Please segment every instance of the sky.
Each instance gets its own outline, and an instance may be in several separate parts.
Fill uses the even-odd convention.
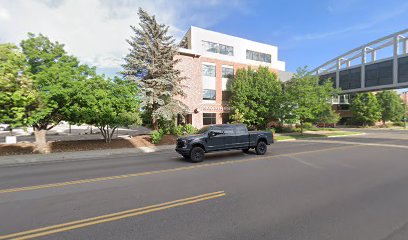
[[[170,26],[170,32],[178,41],[191,25],[277,46],[279,60],[286,62],[286,70],[294,72],[298,67],[307,66],[311,69],[349,50],[386,35],[408,28],[408,0],[381,1],[377,0],[273,0],[267,1],[245,0],[117,0],[0,0],[0,43],[9,42],[17,44],[26,37],[28,32],[41,33],[53,40],[65,44],[66,51],[76,56],[83,62],[97,67],[98,72],[111,76],[118,72],[128,49],[126,41],[132,34],[129,25],[138,26],[137,9],[141,7],[150,13],[155,15],[159,22]]]

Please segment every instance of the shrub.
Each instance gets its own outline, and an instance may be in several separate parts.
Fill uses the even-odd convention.
[[[292,127],[293,126],[277,126],[275,129],[276,133],[287,133],[298,132],[298,130],[297,129]]]
[[[269,131],[273,133],[274,135],[276,131],[275,128],[268,128],[266,129],[265,130],[265,131]]]
[[[151,137],[152,139],[152,143],[154,144],[158,144],[161,140],[163,138],[164,134],[165,133],[163,129],[158,129],[160,130],[156,130],[152,131]]]
[[[175,126],[172,128],[171,129],[170,134],[177,136],[182,136],[184,132],[184,129],[182,125],[178,125],[180,126]]]
[[[312,129],[316,127],[311,123],[309,122],[305,122],[303,125],[304,129]]]
[[[393,124],[391,125],[395,126],[404,127],[404,122],[393,122]]]
[[[186,124],[184,127],[184,130],[186,134],[196,134],[198,131],[199,130],[190,124]]]

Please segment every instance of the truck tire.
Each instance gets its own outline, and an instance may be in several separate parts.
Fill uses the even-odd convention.
[[[267,150],[267,146],[265,142],[261,141],[259,142],[258,143],[255,149],[256,150],[256,154],[259,155],[263,155],[265,154]]]
[[[191,150],[190,155],[190,161],[194,163],[198,163],[203,161],[205,152],[203,151],[205,150],[200,147],[195,147]]]

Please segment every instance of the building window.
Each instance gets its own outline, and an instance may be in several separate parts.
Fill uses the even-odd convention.
[[[183,116],[180,114],[178,114],[177,117],[177,125],[181,125],[192,124],[192,114],[188,114],[184,115],[184,119]]]
[[[271,63],[271,55],[269,54],[257,52],[249,50],[246,50],[246,58],[251,60],[263,62]]]
[[[216,98],[216,90],[212,89],[203,89],[203,100],[215,100]]]
[[[203,113],[203,125],[207,125],[216,124],[216,113]]]
[[[231,67],[222,67],[222,78],[232,78],[234,74],[234,69]]]
[[[222,91],[222,100],[225,101],[230,101],[231,97],[232,96],[231,91]]]
[[[202,45],[205,51],[215,53],[231,56],[233,56],[233,48],[234,47],[221,44],[211,42],[207,41],[202,41]]]
[[[202,67],[202,75],[204,76],[215,77],[216,75],[216,66],[214,65],[207,64],[203,64]]]

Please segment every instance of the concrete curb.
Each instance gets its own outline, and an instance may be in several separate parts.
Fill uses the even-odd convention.
[[[345,137],[349,137],[356,136],[365,135],[368,133],[360,133],[356,134],[346,134],[330,136],[320,137],[310,137],[298,139],[293,138],[293,139],[276,140],[274,141],[279,142],[292,141],[303,140],[307,141],[309,139],[323,139],[328,138]]]
[[[8,166],[30,164],[42,163],[53,162],[74,161],[87,160],[94,159],[102,157],[113,157],[117,155],[126,155],[137,156],[142,155],[148,153],[160,152],[168,150],[172,150],[176,147],[173,145],[165,145],[161,146],[148,147],[130,148],[112,149],[100,150],[82,151],[66,152],[59,153],[41,154],[28,154],[5,156],[0,156],[0,166]]]

